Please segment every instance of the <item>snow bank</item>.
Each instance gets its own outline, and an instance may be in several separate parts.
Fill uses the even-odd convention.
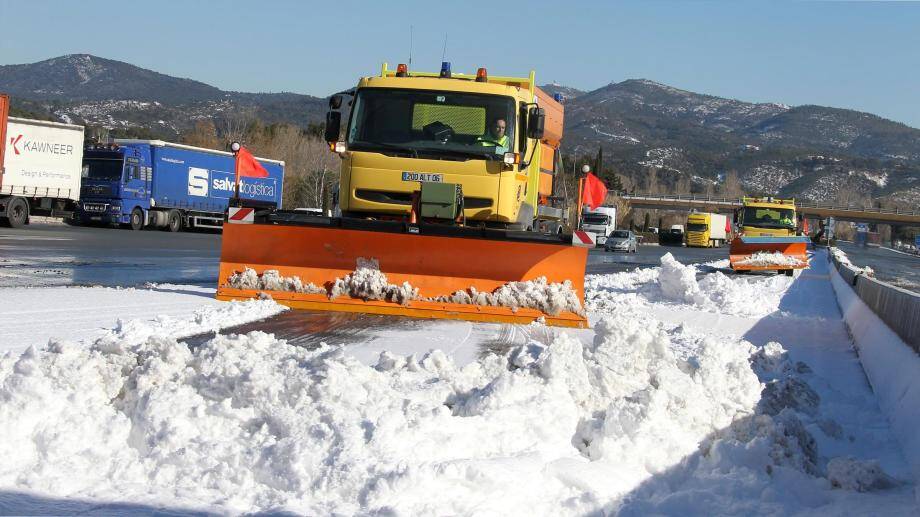
[[[868,266],[863,267],[855,265],[850,261],[848,256],[840,249],[832,246],[829,250],[832,255],[842,264],[851,268],[857,271],[861,271],[868,276],[874,276],[874,270]]]
[[[651,304],[665,302],[678,303],[716,313],[746,316],[763,316],[777,311],[781,300],[794,280],[789,277],[772,275],[743,277],[726,275],[718,271],[707,274],[700,280],[696,279],[702,267],[711,268],[710,265],[697,266],[681,264],[669,252],[661,258],[661,268],[639,269],[633,272],[610,275],[593,275],[586,279],[586,304],[588,309],[606,313],[621,310],[635,303]],[[717,265],[726,265],[724,261],[718,261]]]
[[[283,511],[312,514],[393,512],[406,514],[533,513],[585,513],[594,511],[693,452],[703,437],[753,411],[761,386],[748,364],[749,349],[664,328],[652,319],[605,318],[590,345],[561,333],[549,346],[535,342],[458,369],[446,355],[436,351],[421,357],[383,354],[376,367],[365,366],[336,347],[307,351],[258,332],[242,336],[218,336],[194,351],[169,336],[174,332],[158,324],[131,323],[89,348],[60,343],[0,360],[0,455],[0,487],[54,495],[198,507],[226,512]]]
[[[758,350],[751,356],[751,364],[765,386],[755,414],[738,419],[704,439],[698,451],[667,472],[650,480],[628,496],[619,510],[619,515],[705,515],[709,514],[744,515],[750,514],[781,515],[802,513],[805,506],[817,514],[909,514],[917,508],[903,492],[886,493],[884,498],[860,498],[853,493],[884,491],[898,487],[902,483],[885,472],[877,461],[841,456],[828,458],[820,451],[814,431],[834,428],[836,424],[826,416],[820,399],[810,384],[811,370],[804,362],[793,363],[780,343],[771,342]]]
[[[74,500],[115,501],[228,513],[258,512],[312,514],[621,514],[913,514],[917,509],[912,498],[904,502],[902,480],[894,479],[852,437],[888,436],[877,418],[834,421],[861,401],[862,391],[828,387],[778,342],[758,348],[725,332],[696,332],[652,319],[648,306],[680,308],[695,319],[717,321],[721,314],[704,314],[698,305],[763,292],[775,277],[729,277],[716,272],[699,281],[675,261],[658,269],[591,279],[591,292],[624,302],[613,315],[602,315],[592,331],[532,332],[533,338],[498,355],[486,353],[462,367],[441,350],[420,354],[381,353],[373,367],[356,359],[346,336],[342,346],[306,350],[261,332],[217,337],[191,350],[175,337],[280,308],[268,300],[223,305],[190,318],[124,322],[90,347],[59,342],[0,360],[0,491],[21,491]],[[460,346],[470,338],[468,332],[442,339],[443,349]],[[722,275],[726,294],[717,295],[707,278]],[[32,509],[27,513],[74,513],[59,508]],[[783,317],[759,318],[748,318],[782,326]],[[825,351],[828,343],[815,341],[810,348]],[[8,513],[25,513],[14,505]]]
[[[831,267],[831,281],[845,321],[859,350],[859,357],[882,409],[888,418],[914,474],[915,480],[920,480],[920,435],[917,431],[920,425],[920,357],[861,300],[835,269]]]
[[[158,318],[180,326],[193,327],[181,322],[188,321],[191,314],[210,314],[210,308],[234,307],[217,312],[227,321],[219,322],[215,320],[213,326],[201,331],[255,321],[285,309],[275,304],[244,304],[219,301],[214,298],[215,287],[168,284],[149,284],[144,288],[72,287],[20,288],[0,289],[0,298],[4,302],[0,308],[0,353],[7,351],[20,353],[30,346],[42,347],[52,340],[64,339],[89,343],[108,333],[122,321],[154,321]]]

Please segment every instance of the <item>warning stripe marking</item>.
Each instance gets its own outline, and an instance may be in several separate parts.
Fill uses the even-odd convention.
[[[596,245],[596,240],[595,234],[591,233],[581,230],[577,230],[573,232],[573,245],[579,246],[592,247]]]
[[[235,222],[250,223],[254,222],[254,208],[236,207],[230,207],[228,214],[228,222]]]

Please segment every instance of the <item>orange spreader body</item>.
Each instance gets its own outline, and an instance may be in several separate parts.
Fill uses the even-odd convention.
[[[584,278],[588,249],[560,243],[543,243],[427,235],[295,225],[253,224],[224,224],[217,298],[223,300],[255,298],[261,291],[227,288],[229,276],[248,267],[260,273],[273,268],[285,277],[298,276],[305,283],[326,286],[354,271],[358,258],[377,259],[390,284],[410,283],[422,297],[436,297],[475,287],[479,291],[490,292],[509,282],[532,280],[545,275],[549,283],[569,280],[581,301],[584,296]],[[413,301],[406,305],[384,301],[369,301],[343,296],[332,299],[324,295],[276,291],[268,291],[275,301],[293,308],[313,310],[370,313],[426,318],[455,319],[489,322],[528,323],[543,317],[548,325],[584,328],[588,325],[586,318],[569,311],[552,316],[538,310],[422,301]]]

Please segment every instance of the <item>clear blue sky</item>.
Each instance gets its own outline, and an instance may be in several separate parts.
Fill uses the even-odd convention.
[[[323,96],[352,85],[360,75],[375,74],[383,60],[394,64],[408,59],[410,25],[414,27],[413,69],[435,70],[439,66],[446,32],[448,57],[455,71],[474,72],[477,66],[487,66],[492,74],[513,75],[537,70],[539,83],[554,81],[587,90],[630,78],[646,78],[688,90],[748,101],[815,104],[864,110],[920,128],[920,2],[708,2],[674,1],[614,2],[555,1],[450,3],[438,1],[376,2],[216,2],[159,0],[155,2],[56,2],[0,0],[0,64],[29,63],[69,53],[87,53],[130,63],[171,75],[196,79],[229,91],[288,91]]]

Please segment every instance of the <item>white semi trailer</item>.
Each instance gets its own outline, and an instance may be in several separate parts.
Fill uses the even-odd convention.
[[[598,246],[603,246],[607,238],[616,227],[616,207],[608,206],[600,206],[593,210],[586,206],[583,210],[582,219],[582,230],[596,234],[596,242]]]
[[[82,126],[19,118],[9,116],[9,96],[0,95],[0,133],[3,143],[0,147],[0,224],[16,228],[28,224],[30,215],[39,215],[69,218],[73,216],[80,195],[84,130]]]

